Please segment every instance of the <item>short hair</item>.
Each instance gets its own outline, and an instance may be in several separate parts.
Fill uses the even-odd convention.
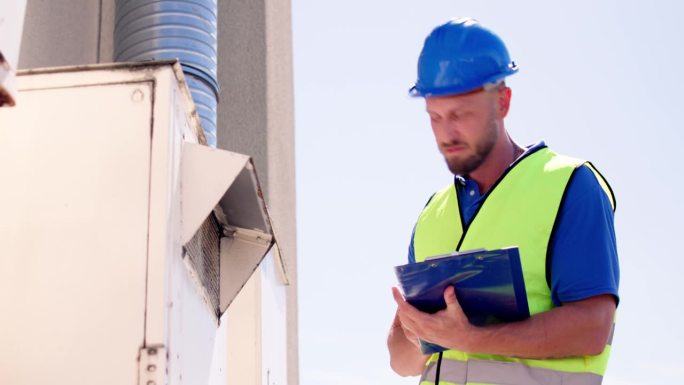
[[[482,88],[486,91],[488,91],[496,89],[500,89],[506,86],[505,80],[506,79],[502,78],[490,83],[485,83]]]

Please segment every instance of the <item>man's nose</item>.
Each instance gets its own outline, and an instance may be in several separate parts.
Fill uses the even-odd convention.
[[[456,141],[460,138],[460,132],[458,124],[451,122],[445,122],[440,129],[440,138],[442,142],[450,143]]]

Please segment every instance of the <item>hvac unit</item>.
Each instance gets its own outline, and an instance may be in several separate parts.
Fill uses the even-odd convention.
[[[173,62],[107,65],[27,71],[18,76],[20,103],[14,108],[0,109],[0,358],[0,385],[66,384],[134,385],[207,384],[212,365],[224,365],[225,357],[213,357],[216,332],[221,315],[276,241],[252,162],[248,156],[207,147],[179,65]]]

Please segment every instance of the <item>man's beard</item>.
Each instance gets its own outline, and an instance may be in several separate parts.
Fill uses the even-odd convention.
[[[475,153],[472,155],[464,159],[449,159],[445,157],[449,170],[455,175],[467,175],[478,168],[490,154],[498,138],[498,133],[495,120],[493,119],[488,122],[487,131],[483,138],[483,140],[475,144],[474,149]]]

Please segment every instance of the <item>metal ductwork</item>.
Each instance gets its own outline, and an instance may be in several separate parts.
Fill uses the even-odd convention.
[[[217,75],[217,0],[117,0],[114,36],[114,61],[179,60],[198,112],[207,141],[210,146],[216,147],[216,112],[219,90]]]

